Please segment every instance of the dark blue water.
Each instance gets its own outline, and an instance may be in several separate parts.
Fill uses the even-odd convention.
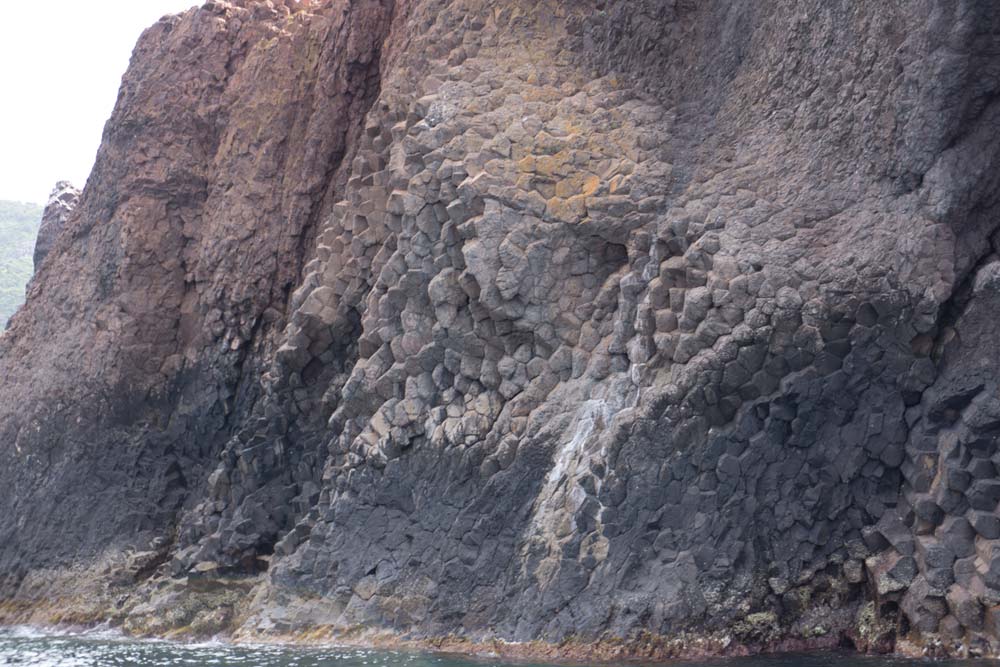
[[[0,666],[37,667],[148,667],[152,666],[221,667],[543,667],[526,663],[506,662],[502,660],[463,658],[453,656],[344,648],[289,648],[270,646],[236,646],[219,643],[185,644],[157,641],[136,641],[99,633],[71,634],[47,634],[24,628],[0,629]],[[848,654],[822,653],[810,655],[787,655],[669,663],[673,667],[1000,667],[1000,661],[927,661],[853,656]],[[627,663],[627,667],[635,667],[644,663]]]

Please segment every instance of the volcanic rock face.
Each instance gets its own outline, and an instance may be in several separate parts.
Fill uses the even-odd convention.
[[[75,208],[79,201],[80,191],[67,181],[60,181],[56,185],[51,194],[44,210],[35,245],[33,261],[36,272],[44,259],[48,254],[62,230],[69,216]]]
[[[273,354],[288,294],[295,285],[316,224],[337,197],[338,171],[363,128],[363,116],[377,95],[380,50],[390,16],[387,4],[364,2],[293,14],[285,5],[211,3],[181,16],[165,17],[140,38],[86,189],[29,289],[28,301],[1,340],[0,438],[5,459],[0,505],[8,509],[0,527],[0,575],[6,595],[31,571],[130,547],[145,547],[171,533],[181,507],[198,497],[224,443],[255,401],[261,372]]]
[[[111,562],[102,576],[119,599],[113,616],[135,630],[162,628],[163,588],[240,582],[222,626],[249,632],[374,628],[421,638],[451,635],[524,641],[659,636],[664,650],[694,650],[680,637],[708,637],[710,648],[852,641],[861,646],[936,638],[1000,652],[1000,459],[995,314],[1000,303],[1000,261],[994,256],[1000,148],[1000,13],[989,0],[892,3],[639,1],[494,3],[483,0],[348,2],[213,2],[150,28],[139,43],[90,182],[0,346],[0,482],[0,593],[23,615],[59,596],[60,573]],[[174,624],[209,627],[195,606]]]

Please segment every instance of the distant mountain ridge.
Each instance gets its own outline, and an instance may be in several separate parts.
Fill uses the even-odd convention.
[[[31,203],[8,201],[0,201],[0,331],[6,326],[7,321],[24,301],[25,287],[33,272],[32,257],[36,238],[43,211],[43,206]]]

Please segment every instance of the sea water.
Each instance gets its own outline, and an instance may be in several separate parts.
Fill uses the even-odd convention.
[[[28,628],[0,628],[0,666],[37,667],[400,667],[543,667],[538,664],[483,658],[466,658],[449,655],[342,648],[299,648],[268,646],[242,646],[213,642],[193,644],[125,639],[107,632],[63,633],[39,632]],[[674,667],[922,667],[1000,667],[1000,661],[975,660],[969,661],[928,661],[856,656],[844,653],[819,653],[806,655],[792,654],[696,661],[677,661],[668,664]],[[630,667],[647,663],[624,663]]]

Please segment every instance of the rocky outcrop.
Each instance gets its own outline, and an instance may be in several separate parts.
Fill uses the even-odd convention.
[[[79,201],[80,191],[67,181],[59,181],[51,193],[45,207],[35,243],[33,261],[36,271],[55,243],[67,220]]]
[[[27,595],[29,573],[169,540],[181,510],[199,496],[224,444],[256,400],[260,374],[277,348],[289,292],[294,288],[320,218],[342,194],[340,167],[349,163],[367,111],[378,94],[380,53],[391,12],[387,3],[364,2],[301,12],[297,3],[209,3],[184,15],[164,17],[140,38],[85,191],[30,286],[27,301],[1,341],[0,434],[5,462],[0,505],[9,510],[0,525],[0,590]]]
[[[8,464],[0,473],[0,587],[11,619],[31,616],[65,594],[66,572],[89,567],[100,604],[87,611],[138,632],[175,628],[283,635],[321,627],[341,637],[362,627],[409,638],[608,643],[656,655],[850,643],[861,648],[932,645],[940,652],[1000,653],[996,445],[991,320],[995,307],[1000,12],[987,0],[864,6],[835,2],[525,2],[371,0],[352,3],[215,2],[158,23],[140,40],[90,182],[0,348],[0,437]]]

